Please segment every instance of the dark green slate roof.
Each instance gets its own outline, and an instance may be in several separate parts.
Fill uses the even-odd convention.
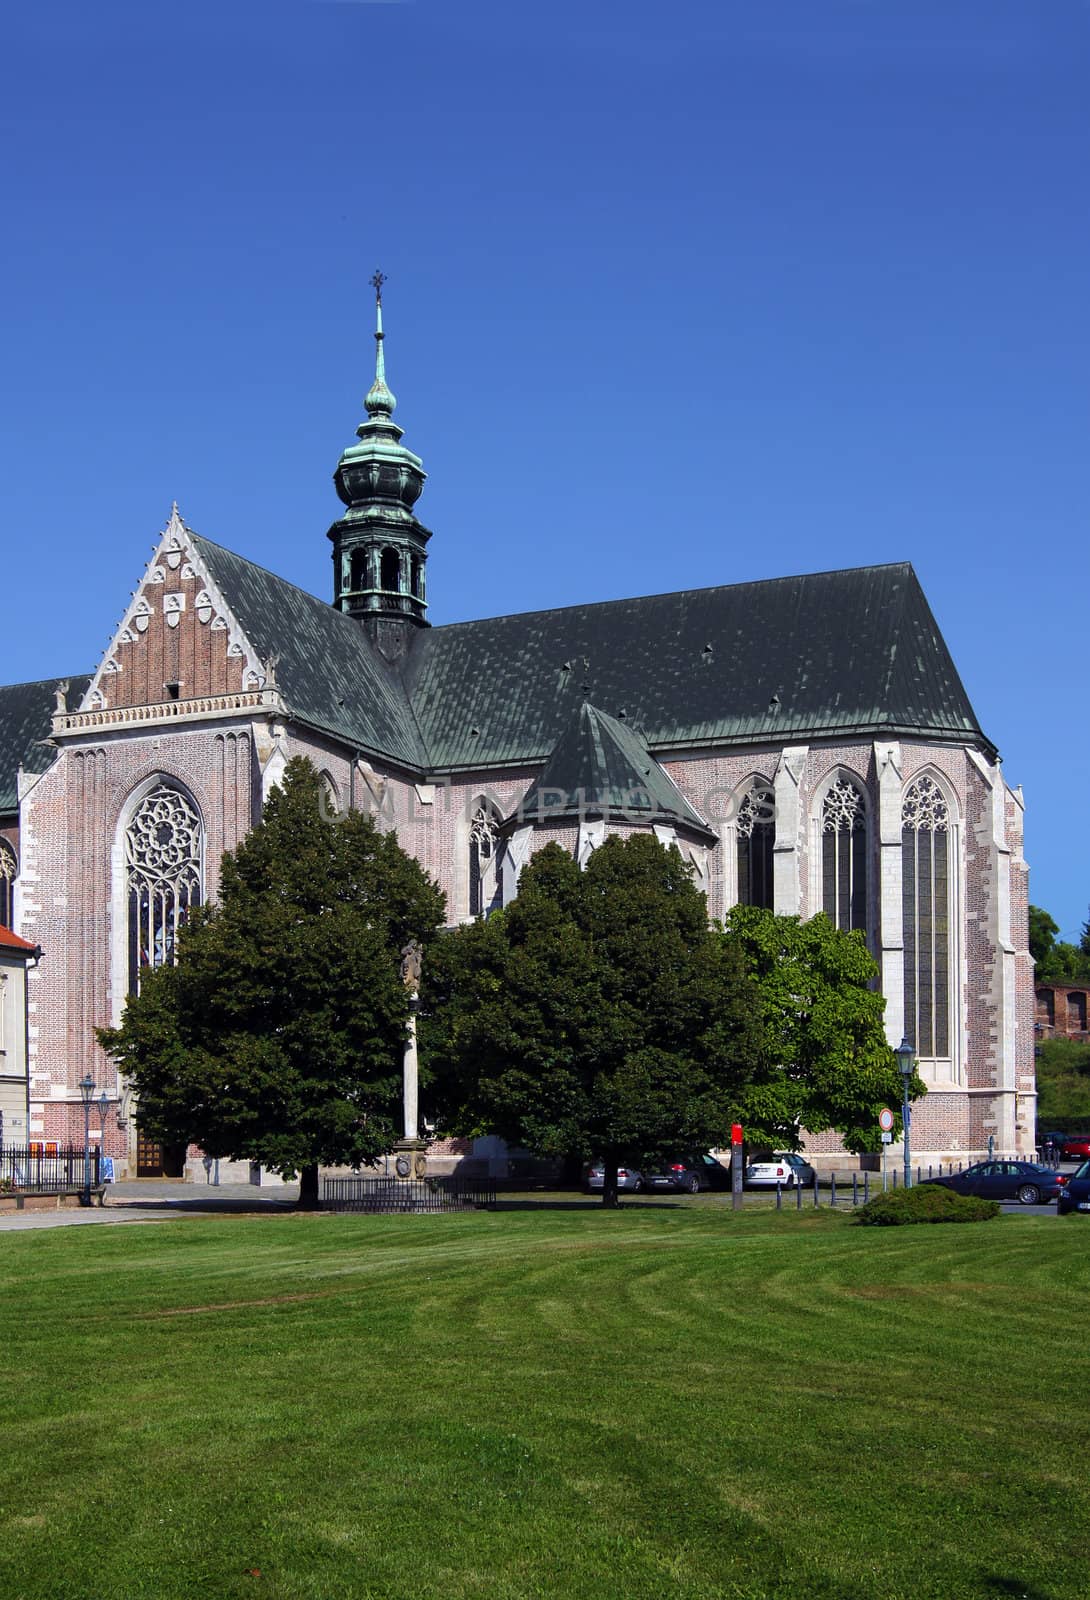
[[[591,818],[681,824],[712,840],[716,837],[650,754],[644,741],[634,730],[585,701],[558,741],[540,777],[529,788],[511,822]]]
[[[28,772],[41,773],[50,765],[56,754],[55,748],[44,742],[50,738],[56,690],[63,679],[52,679],[0,687],[0,814],[10,814],[18,811],[17,776],[20,765]],[[69,680],[67,702],[70,707],[77,705],[91,682],[89,675],[72,675]]]
[[[911,565],[903,562],[523,614],[433,628],[416,639],[406,670],[407,685],[434,771],[544,761],[585,698],[637,728],[656,753],[693,746],[811,740],[824,736],[915,736],[992,746],[985,738]]]
[[[362,749],[422,771],[429,763],[400,678],[373,648],[360,623],[298,587],[189,530],[195,546],[231,610],[264,663],[277,656],[276,682],[290,711],[308,724]]]

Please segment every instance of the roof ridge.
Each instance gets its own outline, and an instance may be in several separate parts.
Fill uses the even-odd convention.
[[[444,623],[432,623],[432,632],[443,632],[462,627],[478,626],[491,621],[503,621],[511,618],[526,619],[549,616],[568,611],[585,610],[692,595],[708,595],[736,589],[764,587],[806,579],[879,572],[900,569],[915,574],[910,560],[864,564],[856,567],[822,569],[818,571],[783,574],[768,578],[739,580],[735,582],[656,592],[652,594],[636,594],[595,601],[577,601],[564,605],[533,610],[508,612]]]
[[[9,689],[21,689],[54,686],[66,679],[70,682],[74,679],[85,677],[90,678],[94,677],[94,669],[85,669],[78,672],[63,674],[59,674],[45,678],[6,683],[0,683],[0,692]]]

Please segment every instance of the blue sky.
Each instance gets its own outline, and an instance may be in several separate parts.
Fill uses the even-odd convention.
[[[0,473],[3,593],[0,682],[91,668],[99,658],[175,497],[193,527],[323,595],[330,591],[331,473],[359,418],[372,362],[370,273],[385,270],[388,373],[407,438],[431,474],[419,512],[434,530],[428,579],[434,621],[886,560],[912,559],[1010,781],[1025,785],[1033,897],[1075,938],[1087,913],[1086,529],[1090,500],[1090,219],[1090,3],[1086,0],[584,0],[536,5],[480,0],[324,0],[166,7],[42,3],[9,14],[0,76],[4,322]]]

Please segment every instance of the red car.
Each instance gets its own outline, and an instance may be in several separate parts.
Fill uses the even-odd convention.
[[[1090,1158],[1090,1135],[1069,1135],[1064,1137],[1060,1152],[1062,1159],[1085,1159]]]

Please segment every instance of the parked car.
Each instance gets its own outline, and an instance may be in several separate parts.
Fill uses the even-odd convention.
[[[1085,1161],[1067,1180],[1059,1197],[1057,1207],[1058,1213],[1062,1215],[1074,1212],[1086,1214],[1090,1213],[1090,1161]]]
[[[643,1176],[646,1189],[655,1191],[695,1193],[711,1189],[730,1189],[731,1175],[729,1169],[715,1157],[708,1153],[686,1155],[655,1164],[645,1164]]]
[[[1002,1200],[1016,1200],[1025,1205],[1045,1203],[1058,1198],[1068,1183],[1067,1177],[1042,1164],[1012,1160],[995,1160],[976,1163],[958,1173],[922,1181],[927,1184],[941,1185],[962,1194]]]
[[[644,1187],[644,1178],[641,1172],[631,1167],[619,1166],[617,1176],[617,1186],[619,1191],[640,1192]],[[605,1173],[604,1164],[599,1160],[588,1167],[583,1184],[584,1193],[600,1192],[604,1189]]]
[[[1060,1147],[1060,1154],[1062,1159],[1071,1159],[1084,1160],[1090,1157],[1090,1135],[1083,1134],[1064,1135]]]
[[[776,1152],[769,1156],[751,1160],[745,1169],[744,1180],[746,1185],[752,1187],[774,1187],[778,1184],[785,1188],[813,1184],[816,1170],[800,1155],[794,1152]]]

